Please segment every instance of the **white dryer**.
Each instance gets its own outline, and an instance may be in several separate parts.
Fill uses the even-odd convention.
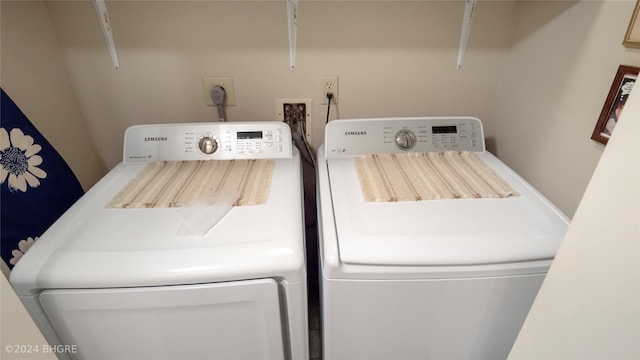
[[[323,357],[331,360],[386,359],[405,360],[428,359],[505,359],[508,354],[566,231],[569,221],[561,212],[513,171],[485,149],[482,125],[478,119],[467,117],[430,117],[339,120],[328,123],[324,143],[318,153],[318,211],[320,246]],[[394,153],[391,166],[400,166],[400,155],[419,154],[423,155],[470,152],[514,191],[512,196],[498,198],[486,197],[452,198],[406,201],[369,201],[364,198],[362,174],[357,167],[358,159]],[[385,186],[392,187],[408,178],[415,169],[398,167],[399,172],[382,174]],[[422,177],[436,176],[432,169],[426,169]]]
[[[40,238],[12,271],[10,282],[49,342],[62,352],[60,358],[100,360],[181,359],[308,359],[306,275],[300,156],[292,147],[289,126],[280,122],[239,122],[235,123],[202,123],[134,126],[128,129],[125,136],[124,159],[89,191]],[[185,223],[209,217],[209,211],[220,211],[216,203],[205,206],[190,206],[190,216],[180,212],[186,208],[155,207],[147,203],[141,207],[109,207],[116,197],[152,164],[174,162],[212,164],[216,162],[237,162],[241,160],[270,161],[270,182],[260,178],[262,184],[269,184],[263,204],[232,207],[204,236],[198,236],[181,230]],[[185,173],[181,170],[165,177],[160,186],[169,186]],[[215,170],[201,184],[214,183],[212,178],[231,175]],[[204,180],[195,175],[186,181]],[[157,180],[163,176],[154,174],[149,178]]]

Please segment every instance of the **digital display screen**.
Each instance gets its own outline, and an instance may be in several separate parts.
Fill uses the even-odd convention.
[[[242,132],[237,132],[237,139],[262,139],[263,135],[263,131],[246,131]]]
[[[432,129],[432,133],[435,134],[448,134],[457,133],[457,126],[453,125],[449,125],[451,126],[433,126]]]

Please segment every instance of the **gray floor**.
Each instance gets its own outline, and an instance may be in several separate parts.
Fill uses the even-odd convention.
[[[318,304],[310,304],[308,308],[309,318],[309,342],[310,360],[319,360],[322,358],[321,353],[321,340],[320,317],[320,308]]]

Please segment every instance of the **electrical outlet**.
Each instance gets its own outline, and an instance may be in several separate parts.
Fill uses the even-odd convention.
[[[202,80],[205,103],[208,106],[215,106],[211,97],[211,90],[214,86],[219,85],[223,87],[225,91],[225,98],[223,104],[225,106],[231,106],[235,105],[235,97],[232,77],[203,77]]]
[[[338,101],[338,88],[339,90],[338,81],[338,75],[325,75],[321,77],[321,104],[328,104],[327,93],[333,93],[332,103],[337,105]]]
[[[276,99],[276,120],[286,122],[291,128],[292,133],[302,130],[301,128],[305,130],[305,135],[308,142],[311,142],[311,117],[312,99]]]

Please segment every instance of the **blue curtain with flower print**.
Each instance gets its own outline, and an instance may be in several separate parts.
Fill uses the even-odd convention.
[[[84,194],[82,187],[70,168],[59,154],[26,117],[4,90],[0,89],[1,93],[0,116],[0,170],[1,190],[0,195],[1,211],[0,215],[1,257],[11,269],[34,242],[76,201]]]

